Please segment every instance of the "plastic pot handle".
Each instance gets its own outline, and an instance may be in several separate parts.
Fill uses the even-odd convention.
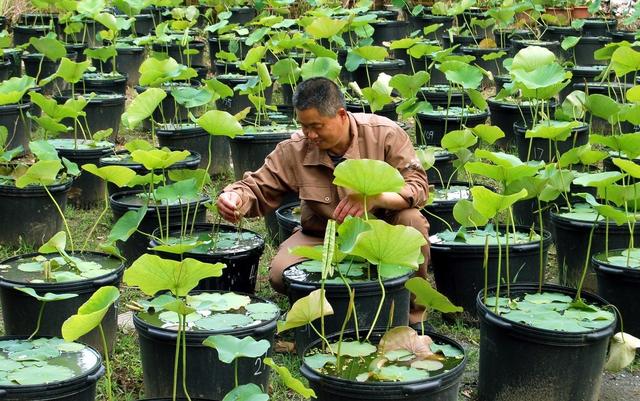
[[[440,388],[442,384],[441,380],[437,380],[435,381],[430,381],[423,383],[413,384],[409,384],[402,386],[403,393],[412,394],[434,390]]]
[[[87,383],[91,384],[96,382],[103,376],[105,372],[105,368],[104,365],[100,365],[100,367],[97,372],[93,373],[95,374],[88,375],[86,379]]]
[[[504,329],[511,329],[513,325],[503,320],[499,319],[493,314],[489,312],[485,312],[484,317],[487,320],[491,323]]]
[[[588,342],[597,342],[605,339],[610,337],[613,333],[609,330],[601,330],[601,331],[594,333],[588,333],[583,336],[584,340]]]

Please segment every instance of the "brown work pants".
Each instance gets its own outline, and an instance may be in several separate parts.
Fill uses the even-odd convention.
[[[304,234],[302,230],[298,230],[280,245],[277,253],[272,260],[269,269],[269,280],[273,288],[280,293],[285,293],[286,291],[283,280],[283,272],[286,268],[304,260],[305,258],[290,254],[289,249],[300,245],[313,246],[323,244],[323,238]],[[395,225],[403,225],[413,227],[423,234],[427,241],[429,236],[429,225],[426,219],[418,209],[413,208],[396,211],[390,211],[382,218],[389,223]],[[427,268],[430,258],[430,251],[429,244],[422,246],[422,253],[424,257],[424,261],[419,267],[416,276],[426,278]],[[424,309],[412,302],[410,314],[410,322],[412,323],[421,321],[422,313]]]

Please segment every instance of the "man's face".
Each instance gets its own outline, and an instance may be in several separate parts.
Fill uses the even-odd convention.
[[[304,135],[321,150],[336,150],[340,148],[348,138],[348,129],[344,129],[348,124],[348,116],[346,112],[343,108],[339,109],[336,115],[332,117],[328,117],[320,114],[316,108],[310,108],[305,110],[297,110],[297,120],[300,124]]]

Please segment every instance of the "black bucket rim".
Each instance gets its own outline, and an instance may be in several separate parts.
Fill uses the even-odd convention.
[[[583,332],[565,332],[539,328],[506,319],[499,315],[496,316],[494,312],[482,302],[485,290],[481,290],[476,297],[476,308],[480,321],[489,322],[502,328],[511,330],[521,338],[535,342],[547,343],[549,339],[549,345],[564,346],[575,346],[598,341],[614,334],[618,319],[616,312],[614,314],[615,319],[607,326],[595,329],[587,329]],[[524,293],[528,290],[533,293],[537,292],[539,287],[538,283],[510,284],[510,293]],[[543,284],[541,289],[573,296],[577,293],[577,289],[554,284]],[[610,305],[607,301],[598,295],[582,290],[580,296],[592,303],[596,303],[602,306]],[[496,285],[488,287],[488,294],[495,294]],[[501,289],[506,291],[506,286],[502,285]]]
[[[431,251],[450,252],[454,247],[457,254],[462,254],[477,253],[484,254],[484,244],[479,245],[451,242],[430,242]],[[526,243],[518,244],[509,244],[509,248],[510,252],[526,252],[539,249],[540,240],[535,240]],[[548,248],[551,244],[553,240],[551,232],[549,230],[543,229],[543,247]],[[517,232],[527,232],[531,230],[531,227],[519,225],[515,225]],[[488,244],[489,251],[498,249],[498,244]],[[506,250],[506,243],[501,243],[500,247]],[[533,230],[538,233],[539,229]],[[437,233],[432,234],[436,235]]]
[[[44,391],[54,391],[54,395],[59,395],[60,392],[75,390],[84,385],[95,385],[98,379],[103,376],[105,372],[105,368],[103,364],[103,359],[100,353],[92,347],[86,344],[80,343],[85,345],[86,349],[96,357],[96,365],[86,372],[69,379],[46,384],[24,385],[15,385],[11,386],[5,385],[0,385],[0,399],[13,395],[26,397],[31,395],[30,393],[34,392],[33,396],[36,396]],[[0,337],[0,341],[21,339],[25,339],[29,336],[21,335],[4,335]],[[36,340],[40,338],[57,338],[59,337],[39,336]],[[42,398],[30,398],[36,400]]]
[[[110,205],[112,210],[128,211],[133,210],[137,210],[143,206],[141,205],[135,205],[124,203],[115,198],[120,198],[145,192],[144,190],[130,190],[128,191],[124,191],[111,194],[109,198]],[[199,203],[202,206],[212,200],[207,194],[202,194],[200,199],[187,202],[188,203],[181,203],[168,206],[169,212],[179,212],[181,208],[186,207],[189,205],[195,205]],[[146,215],[154,212],[156,208],[162,211],[167,209],[167,205],[149,205]]]
[[[4,105],[0,105],[0,114],[8,113],[13,111],[17,111],[19,112],[31,108],[32,104],[30,101],[24,102],[20,101],[17,103],[12,103]],[[29,88],[32,89],[34,88]]]
[[[597,258],[606,254],[606,250],[595,254],[591,258],[591,264],[596,272],[605,274],[610,273],[619,273],[630,276],[631,279],[640,280],[640,268],[636,268],[618,265],[607,262]],[[629,248],[618,248],[614,249],[610,249],[608,252],[610,253],[615,252],[622,252],[627,250]]]
[[[347,389],[349,388],[366,390],[367,388],[371,388],[368,392],[374,391],[379,387],[381,392],[396,391],[400,394],[415,393],[417,389],[423,387],[425,382],[434,382],[434,386],[430,386],[423,391],[447,388],[458,380],[464,372],[467,362],[467,353],[463,346],[456,340],[441,334],[433,332],[425,331],[431,338],[454,346],[459,350],[463,352],[463,360],[454,368],[435,376],[420,380],[416,380],[399,382],[362,382],[334,377],[317,371],[306,364],[304,357],[310,349],[317,346],[321,343],[322,339],[317,339],[308,344],[303,352],[302,363],[300,367],[300,372],[310,381],[324,381],[323,385],[327,385],[334,388]],[[348,330],[343,333],[348,338],[355,335],[355,330]],[[374,329],[373,334],[377,337],[382,337],[383,331]],[[327,336],[327,340],[334,339],[341,333],[334,333]],[[359,331],[362,336],[366,336],[368,331],[367,328]]]
[[[243,327],[227,330],[215,330],[185,331],[187,345],[195,345],[207,347],[201,343],[209,336],[214,335],[226,334],[241,337],[251,336],[255,334],[260,335],[267,333],[276,329],[278,319],[280,318],[282,312],[276,303],[263,297],[247,293],[232,291],[206,291],[192,291],[188,294],[211,293],[232,293],[240,295],[249,296],[252,300],[256,300],[274,305],[278,308],[278,313],[274,318],[249,327]],[[175,343],[178,331],[154,326],[138,317],[138,312],[133,314],[133,323],[139,335],[162,341],[171,341]]]
[[[88,100],[88,104],[95,104],[105,106],[116,106],[125,105],[126,101],[126,96],[120,93],[111,91],[100,91],[98,90],[82,91],[80,87],[79,90],[72,91],[68,89],[64,90],[60,93],[54,95],[53,98],[58,101],[61,100],[65,101],[71,99],[71,95],[73,91],[74,96],[87,95],[94,93],[98,95],[109,95],[112,97],[106,98],[93,97]]]
[[[258,252],[263,253],[266,243],[262,235],[254,231],[242,227],[242,233],[251,233],[261,240],[257,247],[235,252],[215,253],[207,253],[207,254],[188,252],[182,253],[183,257],[190,257],[195,259],[199,257],[235,257],[243,255],[249,255]],[[229,224],[201,223],[197,223],[192,226],[195,233],[199,228],[210,232],[212,227],[217,225],[229,231],[238,231],[237,227]],[[152,236],[149,242],[149,248],[160,245],[153,239],[158,237],[159,228],[157,228],[152,232]],[[169,236],[181,230],[181,225],[174,224],[169,226]],[[151,249],[151,251],[156,252],[159,254],[168,254],[168,253]]]
[[[298,132],[298,130],[287,131],[271,133],[261,133],[253,134],[254,133],[239,135],[229,139],[231,143],[254,142],[269,142],[280,141],[284,140],[291,139],[294,134]]]
[[[205,136],[210,135],[205,129],[196,124],[185,122],[186,123],[170,124],[163,124],[166,125],[172,125],[175,127],[173,129],[169,128],[161,128],[161,124],[157,126],[155,132],[157,136],[168,137],[178,137],[184,139]],[[180,128],[180,126],[178,126],[182,124],[186,125]]]
[[[69,256],[74,256],[78,254],[90,254],[96,256],[100,256],[120,261],[120,265],[115,269],[98,277],[84,278],[80,280],[60,282],[40,283],[23,282],[10,280],[0,276],[0,288],[11,289],[15,289],[15,287],[27,287],[32,288],[38,292],[46,291],[59,293],[69,291],[75,291],[80,293],[84,293],[90,290],[94,290],[107,283],[118,282],[124,272],[126,264],[123,260],[111,255],[102,252],[90,251],[75,251],[73,252],[69,251]],[[0,264],[5,264],[24,258],[28,258],[38,256],[43,254],[37,252],[17,255],[0,261]]]
[[[591,229],[595,222],[590,222],[582,220],[572,219],[566,216],[563,216],[552,210],[550,212],[550,218],[553,225],[565,228],[582,229]],[[596,228],[596,232],[604,231],[608,227],[609,233],[614,232],[614,233],[623,232],[628,233],[628,226],[624,225],[619,226],[612,222],[607,224],[606,220],[599,220]]]
[[[26,197],[38,195],[39,196],[48,196],[42,185],[30,185],[23,188],[18,188],[14,185],[8,185],[0,184],[0,195],[18,197]],[[65,181],[60,183],[45,186],[50,193],[55,193],[67,191],[72,187],[74,181],[71,177],[67,177]]]
[[[195,151],[189,150],[190,154],[194,157],[190,160],[186,159],[176,163],[169,167],[164,170],[183,169],[193,167],[197,167],[201,161],[202,157],[199,153]],[[106,161],[101,160],[107,157],[112,157],[109,155],[103,155],[99,161],[99,167],[108,166],[122,166],[130,168],[135,171],[139,171],[148,173],[149,171],[142,164],[138,163],[128,163],[128,164],[116,162]],[[129,153],[126,149],[124,150],[118,150],[114,153],[117,155],[120,154]],[[161,174],[162,169],[158,169],[154,171]]]

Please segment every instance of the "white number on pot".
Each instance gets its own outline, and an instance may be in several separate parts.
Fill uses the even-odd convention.
[[[255,372],[254,375],[254,376],[258,376],[262,374],[264,370],[263,367],[262,359],[261,358],[257,358],[254,363],[254,367],[255,365],[257,367]]]

